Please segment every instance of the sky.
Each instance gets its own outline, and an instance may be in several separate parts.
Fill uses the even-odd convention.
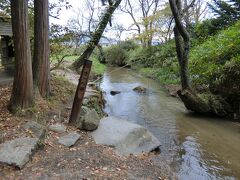
[[[84,2],[88,1],[86,0],[68,0],[68,1],[72,6],[72,8],[67,10],[63,8],[60,12],[60,16],[59,19],[50,18],[50,23],[54,23],[59,24],[66,26],[69,19],[73,18],[72,17],[76,16],[76,13],[74,12],[78,11],[79,8],[80,10],[81,11],[86,12],[86,9],[84,9]],[[118,10],[116,10],[112,19],[114,25],[115,24],[122,24],[126,29],[132,25],[133,23],[133,22],[130,16]],[[121,40],[123,40],[127,38],[132,36],[136,31],[125,31],[122,35]],[[107,34],[105,31],[105,36],[113,38],[116,37],[116,31],[112,30],[110,29],[112,28],[108,28]],[[103,8],[100,0],[95,0],[96,8]],[[51,2],[49,3],[57,2],[57,0],[48,0]],[[202,1],[208,2],[211,0],[204,0]],[[161,3],[165,3],[163,2],[168,0],[162,0]],[[83,16],[87,16],[87,13],[86,15]]]
[[[70,19],[75,16],[76,16],[76,14],[75,12],[79,9],[84,11],[83,3],[85,0],[69,0],[68,1],[72,6],[72,8],[67,10],[66,9],[62,9],[60,12],[60,16],[59,19],[51,18],[50,19],[50,24],[53,23],[60,24],[66,26],[69,19]],[[122,24],[123,25],[127,28],[128,27],[132,24],[132,19],[127,14],[123,13],[118,10],[116,10],[113,17],[113,24],[117,22],[118,24]],[[115,35],[114,31],[111,31],[111,28],[108,28],[108,32],[106,33],[105,31],[106,36],[110,37],[114,37]],[[122,39],[126,39],[129,36],[131,36],[132,32],[126,32],[122,34]],[[96,0],[96,7],[102,7],[101,1],[100,0]],[[50,4],[51,2],[55,2],[58,0],[50,0]],[[79,1],[83,1],[81,2]]]

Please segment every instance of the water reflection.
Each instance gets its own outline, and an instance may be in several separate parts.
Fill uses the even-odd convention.
[[[124,69],[110,73],[113,69],[109,68],[107,72],[105,73],[101,87],[105,93],[105,98],[107,102],[105,110],[109,115],[121,117],[145,126],[159,139],[162,145],[161,152],[161,156],[167,160],[177,172],[180,179],[236,179],[240,178],[240,125],[230,122],[214,118],[200,117],[186,111],[183,105],[176,98],[168,97],[157,82],[144,78],[137,74],[129,70]],[[139,84],[149,89],[148,94],[139,94],[131,90]],[[117,90],[122,92],[114,96],[110,95],[110,90]]]

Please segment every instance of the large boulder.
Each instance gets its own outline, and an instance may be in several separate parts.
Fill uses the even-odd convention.
[[[115,147],[118,153],[122,155],[135,154],[139,154],[143,152],[150,152],[154,150],[159,149],[160,143],[156,137],[145,128],[137,124],[131,123],[125,120],[114,117],[108,117],[101,119],[100,122],[98,129],[92,133],[92,135],[97,144],[101,144]]]
[[[37,138],[33,138],[26,137],[22,138],[18,138],[11,141],[8,141],[2,144],[0,144],[0,163],[5,164],[12,165],[17,167],[20,169],[22,169],[27,162],[28,162],[38,146],[39,139]]]
[[[78,128],[82,130],[92,131],[98,128],[99,123],[100,119],[100,118],[97,112],[93,109],[89,109],[88,107],[82,106],[81,113],[80,112],[80,117],[77,121],[75,125]]]

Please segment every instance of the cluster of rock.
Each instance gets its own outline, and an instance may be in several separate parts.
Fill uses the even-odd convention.
[[[0,145],[0,163],[14,166],[20,169],[24,167],[26,163],[30,161],[31,157],[33,156],[37,149],[43,146],[45,137],[46,137],[47,130],[45,127],[34,121],[30,121],[25,124],[22,128],[26,131],[31,132],[31,137],[22,137],[7,141],[1,144]],[[70,147],[74,145],[80,137],[80,135],[76,132],[70,132],[65,135],[63,135],[59,138],[58,143],[68,147]],[[58,124],[49,125],[49,130],[59,133],[65,133],[67,129],[65,125],[56,123]]]
[[[138,154],[144,152],[149,152],[154,150],[159,149],[160,143],[148,130],[141,126],[136,124],[131,123],[125,120],[114,117],[107,117],[102,119],[95,109],[88,108],[87,106],[95,93],[91,92],[87,93],[88,98],[85,101],[84,105],[81,110],[81,115],[74,125],[77,128],[81,130],[92,131],[91,135],[92,135],[97,144],[107,145],[115,148],[118,154],[123,155],[134,154]],[[80,138],[80,134],[74,131],[67,132],[67,128],[64,124],[58,123],[49,125],[47,128],[34,121],[30,121],[25,124],[22,128],[26,131],[31,132],[31,137],[22,137],[11,140],[0,144],[0,163],[14,166],[22,169],[25,165],[28,162],[39,147],[44,144],[44,140],[46,136],[47,130],[53,131],[59,134],[60,136],[58,140],[58,143],[67,147],[70,147],[76,144],[76,143]],[[146,88],[141,87],[137,87],[132,90],[141,93],[146,93]],[[112,93],[113,94],[117,94],[121,92]],[[1,136],[0,139],[1,142]]]
[[[138,86],[132,89],[132,90],[137,93],[141,94],[145,94],[147,91],[148,90],[144,87],[142,86]],[[121,91],[115,90],[111,90],[110,93],[113,97],[114,96],[121,93]]]

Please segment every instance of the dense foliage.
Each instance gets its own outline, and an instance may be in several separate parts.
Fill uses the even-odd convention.
[[[232,59],[240,54],[240,30],[239,32],[240,25],[240,21],[233,26],[227,29],[220,32],[216,35],[208,38],[205,42],[193,48],[190,54],[190,68],[192,75],[194,81],[207,84],[211,83],[219,78],[218,74],[222,72],[222,69],[226,63]]]

